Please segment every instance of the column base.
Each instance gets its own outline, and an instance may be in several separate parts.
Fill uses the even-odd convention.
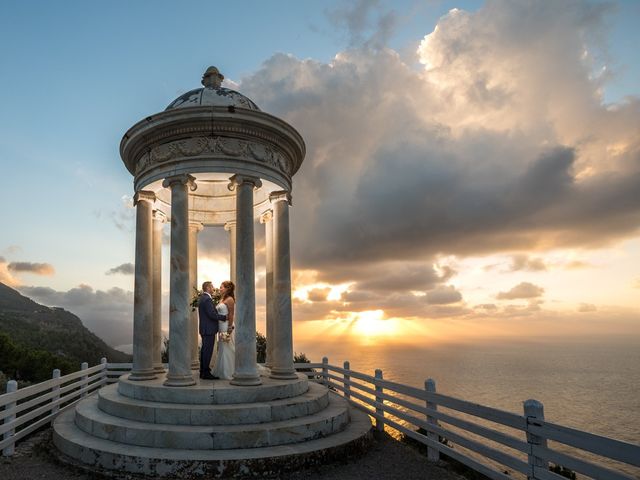
[[[165,366],[164,368],[163,364],[159,363],[160,364],[154,364],[153,369],[154,372],[157,373],[165,373],[166,371]]]
[[[157,378],[156,372],[152,369],[146,369],[140,370],[132,371],[128,377],[131,381],[142,381],[151,380]]]
[[[178,375],[174,375],[168,374],[167,378],[163,384],[164,386],[183,387],[189,386],[196,385],[196,381],[191,374]]]
[[[233,379],[229,383],[233,385],[244,386],[255,386],[263,384],[260,378],[259,375],[250,375],[242,376],[234,374]]]
[[[272,367],[271,370],[270,378],[280,380],[290,380],[297,379],[298,377],[295,369],[279,369],[276,367]]]
[[[191,370],[195,370],[199,371],[200,369],[200,363],[199,361],[195,361],[191,363],[190,368]]]

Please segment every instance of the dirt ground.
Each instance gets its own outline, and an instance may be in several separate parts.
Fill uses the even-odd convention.
[[[465,480],[463,477],[453,472],[445,462],[432,463],[427,461],[425,455],[411,447],[392,438],[385,434],[376,434],[373,444],[364,456],[349,462],[330,464],[317,468],[284,474],[278,478],[290,480],[354,480],[358,479],[375,480],[410,480],[414,479]],[[31,436],[31,437],[17,445],[15,455],[11,457],[0,457],[0,479],[5,480],[32,480],[36,479],[57,480],[91,480],[105,477],[63,464],[51,453],[52,446],[50,429]]]

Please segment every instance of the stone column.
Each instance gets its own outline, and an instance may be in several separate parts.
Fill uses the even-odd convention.
[[[191,371],[191,333],[190,323],[189,246],[188,211],[188,188],[195,190],[195,179],[190,175],[184,174],[166,178],[163,183],[163,188],[171,187],[171,242],[170,265],[170,320],[169,369],[164,385],[171,386],[187,386],[196,384]]]
[[[133,360],[132,370],[129,379],[138,381],[156,379],[153,367],[153,330],[152,261],[152,207],[155,200],[155,193],[148,191],[137,191],[134,197],[134,204],[136,208],[136,235],[135,258],[134,303]]]
[[[229,231],[230,237],[230,279],[235,285],[236,281],[236,220],[232,220],[227,222],[224,226],[225,230]]]
[[[289,222],[289,207],[291,200],[290,194],[286,191],[272,192],[270,197],[273,207],[273,245],[274,295],[275,324],[273,357],[270,378],[279,379],[296,379],[297,375],[293,363],[292,316],[291,282]]]
[[[230,384],[246,386],[258,385],[262,383],[257,369],[256,356],[255,282],[254,233],[253,204],[253,189],[262,186],[259,178],[235,175],[230,180],[230,188],[236,190],[236,263],[237,269],[236,276],[237,295],[235,312],[236,340],[235,372]]]
[[[198,250],[197,244],[198,234],[204,228],[202,223],[190,221],[189,226],[189,303],[198,289],[197,280],[197,272]],[[192,335],[191,336],[191,370],[199,370],[199,364],[198,341],[199,337],[198,318],[198,309],[192,310],[190,306],[190,318]]]
[[[273,367],[273,348],[275,340],[274,326],[275,324],[274,305],[273,276],[273,210],[268,210],[261,216],[260,220],[265,226],[265,248],[266,274],[265,278],[266,284],[266,330],[267,346],[265,366],[269,368]]]
[[[153,238],[152,242],[153,272],[152,290],[153,304],[153,367],[155,372],[164,374],[165,370],[162,361],[162,349],[163,345],[162,330],[162,262],[162,245],[163,225],[166,220],[166,216],[158,210],[153,210]]]

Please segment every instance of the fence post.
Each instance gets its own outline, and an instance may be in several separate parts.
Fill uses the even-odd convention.
[[[83,375],[81,378],[81,385],[80,387],[81,389],[86,387],[88,383],[88,375]],[[88,363],[84,361],[81,365],[81,370],[87,370],[88,368]],[[87,395],[87,391],[84,391],[81,395],[81,397],[86,397]]]
[[[328,371],[328,358],[323,356],[322,361],[322,378],[323,378],[322,382],[326,387],[328,384],[328,377],[327,379]]]
[[[344,392],[344,396],[346,399],[350,399],[350,386],[348,382],[350,381],[350,377],[349,373],[345,372],[343,375],[344,388],[345,388]],[[345,360],[343,366],[344,370],[349,371],[350,369],[350,362]]]
[[[16,405],[16,401],[6,404],[4,408],[5,412],[13,410],[13,413],[5,418],[3,423],[6,424],[11,422],[16,419],[15,411]],[[16,392],[18,388],[16,380],[11,380],[7,382],[6,393]],[[12,456],[14,453],[14,444],[13,442],[2,450],[3,456]],[[15,429],[13,428],[3,434],[3,440],[9,439],[15,435]]]
[[[378,403],[384,403],[384,399],[377,395],[384,392],[382,386],[376,384],[375,387],[376,394],[375,401]],[[380,418],[376,418],[376,430],[382,432],[384,431],[384,420]],[[375,378],[379,380],[383,380],[383,372],[379,369],[375,369]],[[381,408],[376,406],[376,413],[384,418],[385,411]]]
[[[59,380],[62,372],[58,369],[54,369],[52,375],[52,379],[58,380],[51,389],[54,394],[51,401],[53,405],[51,411],[51,415],[55,415],[60,411],[60,407],[58,402],[60,398],[60,384]]]
[[[544,422],[544,411],[543,404],[537,400],[529,399],[524,402],[524,414],[526,418],[527,430],[527,442],[529,445],[528,461],[529,465],[529,479],[534,479],[541,478],[536,476],[536,469],[540,469],[544,471],[548,471],[548,462],[542,458],[536,457],[533,453],[533,446],[538,446],[547,447],[547,439],[543,437],[529,433],[529,425],[543,426]]]
[[[432,379],[427,379],[425,382],[425,390],[427,393],[426,408],[433,410],[437,410],[437,404],[429,400],[429,393],[436,393],[436,382]],[[427,456],[429,461],[436,461],[440,460],[440,451],[428,445],[427,450]],[[439,434],[435,432],[429,431],[427,433],[427,437],[435,442],[439,442]],[[434,417],[427,414],[427,423],[437,426],[439,421]]]
[[[99,363],[103,366],[102,373],[103,382],[105,385],[108,381],[108,366],[107,359],[106,357],[102,357]]]

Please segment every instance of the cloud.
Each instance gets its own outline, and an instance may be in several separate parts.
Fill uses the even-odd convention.
[[[47,263],[19,262],[12,262],[7,265],[8,270],[17,273],[28,273],[32,274],[39,275],[51,276],[55,274],[55,269],[51,264]]]
[[[582,261],[578,260],[568,262],[565,266],[565,269],[569,270],[573,270],[587,268],[591,267],[592,265],[587,262]]]
[[[597,309],[596,305],[588,303],[581,303],[578,308],[578,312],[583,313],[589,312],[593,312],[597,311]]]
[[[532,258],[525,254],[518,254],[512,256],[512,263],[510,267],[510,272],[523,271],[545,271],[547,268],[545,263],[543,259],[539,258]]]
[[[640,100],[632,98],[614,107],[602,104],[602,79],[592,76],[592,57],[583,55],[586,47],[597,46],[598,33],[603,28],[606,9],[582,1],[569,4],[494,1],[474,12],[452,11],[442,19],[418,50],[426,69],[418,72],[391,49],[349,48],[327,63],[278,54],[267,60],[258,72],[242,80],[242,89],[266,111],[285,118],[301,132],[307,144],[307,157],[294,181],[294,207],[291,212],[295,267],[320,271],[320,275],[339,277],[338,271],[375,270],[390,262],[430,264],[437,255],[474,255],[571,247],[588,248],[607,245],[636,234],[640,225],[640,139]],[[533,258],[523,269],[542,269],[541,261]]]
[[[3,252],[4,253],[8,255],[11,255],[16,254],[22,252],[22,248],[20,246],[16,245],[10,245],[4,249]]]
[[[462,294],[458,291],[453,286],[449,285],[450,286],[445,286],[439,287],[426,293],[426,300],[428,304],[435,305],[443,305],[455,303],[462,301]]]
[[[0,283],[2,283],[9,286],[14,287],[20,284],[20,280],[14,277],[7,267],[7,262],[4,257],[0,256]]]
[[[135,268],[133,263],[125,263],[118,266],[112,268],[108,270],[105,274],[107,275],[120,274],[129,275],[133,275],[135,272]]]
[[[50,306],[62,307],[78,316],[86,327],[111,345],[118,345],[131,343],[132,333],[133,305],[133,292],[114,287],[108,290],[94,290],[90,285],[82,284],[67,291],[58,291],[48,287],[25,286],[17,288],[22,294],[40,303]]]
[[[379,0],[360,0],[347,6],[328,10],[326,14],[329,21],[338,29],[347,33],[349,45],[351,47],[380,48],[384,47],[393,33],[398,23],[398,17],[395,11],[385,11],[381,9]]]
[[[544,292],[544,288],[538,286],[528,282],[522,282],[506,292],[499,292],[496,298],[500,300],[523,299],[527,299],[536,298],[542,296]]]
[[[456,273],[449,266],[437,267],[432,264],[427,264],[420,262],[391,262],[387,263],[379,263],[368,266],[363,266],[354,271],[344,270],[339,278],[336,274],[330,274],[326,272],[321,272],[321,278],[334,281],[338,278],[342,281],[356,281],[358,289],[378,292],[385,291],[405,291],[409,290],[420,291],[428,290],[449,279]]]
[[[330,288],[316,288],[308,291],[308,300],[312,302],[323,302],[327,300],[327,297],[331,290]]]

